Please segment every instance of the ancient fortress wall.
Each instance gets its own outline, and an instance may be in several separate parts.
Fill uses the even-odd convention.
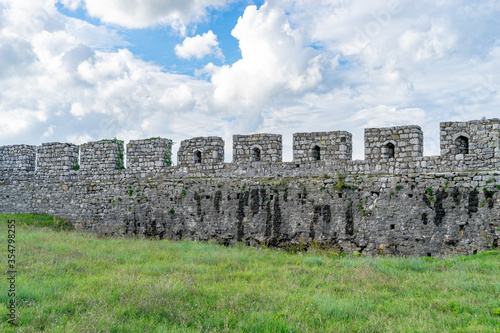
[[[79,229],[99,233],[175,239],[210,240],[228,244],[240,241],[250,245],[266,244],[280,247],[312,245],[335,247],[342,251],[372,254],[385,253],[400,255],[440,256],[455,253],[471,253],[498,246],[500,235],[500,119],[485,119],[475,121],[441,123],[441,156],[423,156],[423,132],[418,126],[365,129],[365,160],[352,160],[352,135],[345,131],[297,133],[293,136],[293,162],[282,162],[282,136],[272,134],[234,135],[233,140],[233,163],[224,163],[224,141],[217,137],[199,137],[182,141],[178,154],[178,166],[171,166],[172,143],[169,139],[155,138],[131,141],[126,145],[117,139],[92,142],[78,146],[67,143],[50,143],[39,146],[20,145],[0,147],[0,212],[49,213],[69,220]]]
[[[254,134],[250,135],[233,135],[233,162],[237,163],[260,162],[264,162],[273,163],[282,161],[282,136],[273,134]]]
[[[325,161],[348,161],[352,160],[352,137],[351,133],[343,131],[338,131],[336,132],[322,132],[300,133],[295,133],[293,136],[293,159],[295,163],[308,163],[322,160]]]

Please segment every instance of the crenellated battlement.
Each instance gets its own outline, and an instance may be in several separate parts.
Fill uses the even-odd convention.
[[[0,146],[0,211],[12,213],[45,213],[66,219],[78,229],[102,234],[167,239],[213,240],[225,244],[240,242],[254,246],[262,244],[279,247],[321,245],[352,253],[434,256],[476,252],[498,246],[500,240],[500,119],[441,123],[441,156],[423,156],[423,134],[420,126],[403,126],[365,129],[365,160],[352,160],[352,134],[345,131],[299,133],[293,134],[293,162],[282,162],[282,136],[278,134],[233,135],[233,162],[224,162],[224,141],[219,137],[198,137],[182,141],[178,153],[178,165],[171,166],[172,141],[163,137],[131,141],[125,146],[121,140],[104,140],[77,145],[66,143],[44,143],[39,147],[26,145]]]
[[[127,145],[127,168],[143,170],[152,170],[156,168],[168,167],[172,165],[171,156],[172,140],[158,137],[159,138],[154,138],[139,140],[131,140]]]
[[[75,170],[79,168],[79,164],[78,160],[79,156],[79,146],[69,143],[58,143],[54,142],[52,143],[43,143],[37,150],[37,171],[50,173],[55,172],[63,172],[71,170]]]
[[[365,160],[374,161],[396,159],[409,160],[419,158],[423,156],[423,132],[419,126],[397,126],[399,127],[376,128],[369,128],[365,129]]]
[[[181,141],[179,152],[178,153],[178,163],[180,166],[189,165],[202,165],[220,163],[224,162],[224,141],[219,137],[209,136],[211,137],[198,137]]]
[[[98,175],[124,169],[128,173],[140,172],[144,178],[149,172],[166,177],[235,177],[243,175],[253,177],[282,175],[291,176],[313,176],[330,170],[348,174],[369,174],[384,173],[397,174],[475,170],[479,169],[498,170],[500,166],[500,120],[495,118],[461,122],[444,122],[440,124],[441,156],[423,156],[423,131],[416,125],[365,129],[365,160],[352,160],[352,134],[345,131],[294,133],[293,138],[293,162],[282,162],[282,136],[278,134],[233,135],[233,162],[224,163],[224,140],[219,137],[198,137],[181,141],[178,153],[178,166],[172,167],[172,141],[164,138],[154,138],[130,141],[125,148],[122,141],[114,139],[86,143],[79,146],[69,143],[45,143],[38,147],[26,145],[0,146],[0,170],[5,181],[19,173],[24,176],[26,172],[42,175]],[[123,160],[127,155],[126,166]]]
[[[458,155],[463,155],[457,158],[465,158],[467,155],[484,160],[488,160],[496,157],[500,157],[500,119],[495,118],[486,120],[477,120],[465,122],[444,122],[440,123],[440,140],[441,156],[445,158],[449,157],[453,159]]]
[[[261,134],[241,135],[233,135],[233,162],[237,163],[260,162],[282,162],[282,135],[259,133]]]
[[[11,170],[24,171],[34,171],[36,162],[36,146],[21,144],[23,145],[0,146],[0,170],[11,171]]]
[[[80,168],[84,171],[96,170],[100,171],[104,171],[118,169],[124,169],[124,152],[123,141],[118,140],[104,140],[82,144],[81,149]]]
[[[335,131],[331,132],[321,132],[295,133],[293,136],[293,158],[295,163],[309,163],[319,161],[347,161],[352,159],[352,134],[345,131]]]

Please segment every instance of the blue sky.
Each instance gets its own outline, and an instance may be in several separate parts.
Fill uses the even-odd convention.
[[[225,140],[226,161],[231,160],[233,134],[278,133],[283,135],[284,161],[291,160],[292,134],[298,132],[347,130],[353,134],[354,158],[363,159],[363,128],[417,124],[424,129],[424,155],[439,154],[439,122],[500,117],[500,74],[500,2],[491,0],[474,1],[456,0],[443,1],[377,0],[370,1],[316,0],[313,7],[307,0],[186,0],[181,2],[173,0],[107,0],[0,0],[0,124],[0,144],[40,144],[44,142],[72,142],[78,144],[105,138],[136,139],[158,136],[174,139],[174,153],[181,140],[197,136],[217,135]]]
[[[168,26],[163,25],[136,29],[125,28],[118,25],[112,25],[127,43],[127,47],[136,57],[146,61],[151,61],[163,67],[166,71],[188,75],[193,75],[196,69],[203,67],[208,60],[220,66],[226,63],[233,63],[240,59],[241,55],[238,45],[238,40],[231,35],[231,31],[243,13],[247,6],[252,5],[260,6],[265,2],[261,0],[249,0],[231,3],[219,10],[210,10],[206,18],[199,22],[188,25],[188,36],[205,33],[211,30],[217,35],[219,46],[224,55],[224,59],[210,55],[201,60],[193,59],[184,59],[177,57],[174,50],[175,46],[183,41],[183,36]],[[58,11],[66,16],[85,21],[93,25],[105,25],[97,18],[90,16],[83,5],[73,10],[66,7],[60,1],[55,4]]]

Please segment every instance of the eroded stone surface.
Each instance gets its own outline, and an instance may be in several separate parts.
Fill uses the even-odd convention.
[[[348,132],[300,133],[294,137],[294,149],[301,151],[321,143],[324,153],[319,160],[312,160],[308,154],[299,155],[293,162],[253,161],[244,153],[232,163],[222,163],[224,142],[218,137],[188,139],[181,145],[179,166],[165,166],[165,155],[170,153],[167,139],[136,140],[129,143],[129,167],[121,170],[120,159],[124,157],[116,140],[83,144],[80,150],[81,170],[73,170],[78,146],[64,143],[45,144],[38,148],[25,145],[0,147],[0,211],[12,213],[47,213],[69,220],[78,229],[102,234],[174,239],[213,240],[226,244],[241,242],[250,245],[264,244],[280,247],[314,244],[332,247],[351,253],[356,251],[375,255],[382,253],[399,255],[440,256],[456,253],[472,253],[497,246],[500,235],[500,173],[498,119],[469,122],[455,127],[452,123],[441,123],[444,156],[421,156],[421,131],[411,126],[368,131],[369,137],[370,159],[352,162],[349,155],[351,139]],[[276,136],[264,136],[236,140],[249,149],[255,145],[262,146],[261,157],[274,155],[263,146],[279,141]],[[455,154],[465,146],[461,141],[459,147],[450,146],[449,141],[468,134],[469,154]],[[379,147],[386,145],[390,136],[394,147],[394,157],[387,158]],[[201,163],[193,163],[196,150],[203,153]]]

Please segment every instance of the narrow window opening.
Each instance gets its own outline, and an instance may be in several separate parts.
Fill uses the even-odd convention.
[[[455,141],[455,154],[468,154],[469,152],[469,140],[467,137],[463,136],[459,136]]]
[[[321,159],[321,155],[320,148],[319,146],[314,146],[311,153],[313,161],[319,161]]]
[[[395,229],[395,225],[393,224],[391,224],[390,227],[391,230],[394,230]]]
[[[432,257],[431,253],[427,253],[427,257]]]
[[[195,151],[194,156],[194,164],[200,164],[201,162],[201,152],[199,151]]]
[[[338,197],[341,198],[342,198],[342,193],[338,193]]]
[[[254,148],[252,152],[252,162],[260,162],[261,160],[261,150],[258,148]]]
[[[386,146],[386,158],[390,159],[395,157],[395,147],[393,143],[388,143]]]
[[[340,140],[343,144],[344,143],[346,142],[346,137],[341,137]]]
[[[408,197],[411,198],[413,197],[413,194],[408,194]]]

